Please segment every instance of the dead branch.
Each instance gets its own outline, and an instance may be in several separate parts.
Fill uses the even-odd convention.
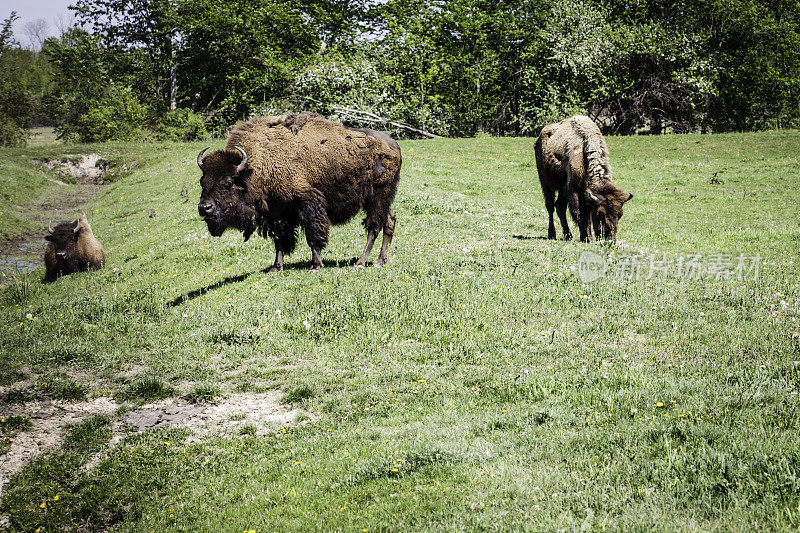
[[[441,138],[441,136],[422,130],[413,127],[404,123],[400,123],[367,111],[349,108],[332,104],[325,104],[319,101],[309,97],[297,96],[300,98],[322,105],[326,105],[337,112],[344,113],[352,120],[366,120],[379,123],[387,124],[404,130],[409,131],[428,138]]]

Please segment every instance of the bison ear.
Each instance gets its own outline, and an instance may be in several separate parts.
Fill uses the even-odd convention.
[[[47,235],[43,238],[48,241],[53,242],[54,239],[53,239],[52,235]]]

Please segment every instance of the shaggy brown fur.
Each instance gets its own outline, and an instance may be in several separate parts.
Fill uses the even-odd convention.
[[[608,148],[600,131],[594,122],[586,116],[577,115],[557,123],[545,126],[535,144],[536,163],[549,217],[548,239],[556,239],[553,217],[554,206],[558,211],[565,239],[572,239],[566,218],[566,208],[569,204],[571,214],[579,229],[581,241],[592,241],[591,220],[596,238],[614,239],[616,234],[618,222],[623,214],[623,204],[633,197],[612,182]],[[558,201],[554,199],[558,191]]]
[[[396,192],[402,159],[398,144],[387,133],[370,130],[349,128],[311,113],[256,118],[238,125],[230,133],[225,150],[217,150],[197,159],[203,173],[201,180],[202,191],[198,209],[213,236],[220,236],[229,226],[243,231],[246,241],[255,230],[275,240],[276,256],[270,271],[282,270],[284,255],[295,250],[296,228],[302,227],[312,251],[311,270],[317,270],[322,266],[320,252],[328,243],[330,225],[345,223],[363,209],[367,213],[363,223],[367,231],[367,244],[355,266],[366,266],[377,234],[383,230],[383,242],[375,266],[385,263],[397,219],[390,207]],[[239,170],[243,157],[237,147],[247,155],[247,164]]]
[[[48,241],[44,256],[46,268],[45,281],[51,282],[61,275],[65,275],[90,269],[97,270],[105,264],[105,252],[101,244],[94,235],[85,214],[83,214],[73,222],[66,222],[58,225],[44,238]]]

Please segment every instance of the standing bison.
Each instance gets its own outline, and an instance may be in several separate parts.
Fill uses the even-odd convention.
[[[310,113],[255,118],[239,125],[230,132],[225,150],[214,151],[204,156],[207,147],[198,154],[197,163],[203,173],[201,180],[202,191],[198,209],[213,236],[220,236],[229,226],[241,230],[246,241],[256,229],[265,238],[268,234],[275,242],[276,256],[270,272],[282,270],[284,257],[295,249],[297,228],[302,227],[312,252],[311,271],[322,267],[320,252],[328,244],[330,224],[343,224],[363,209],[367,215],[363,222],[367,232],[366,246],[355,266],[366,266],[377,234],[383,230],[382,246],[375,266],[385,264],[397,218],[390,208],[396,192],[402,159],[398,143],[385,133],[366,129],[352,129]]]
[[[608,148],[600,131],[594,122],[586,116],[577,115],[557,123],[545,126],[535,144],[536,161],[541,185],[549,218],[548,238],[555,239],[556,233],[553,218],[554,205],[558,212],[565,239],[572,239],[566,218],[566,208],[568,203],[571,214],[579,229],[581,241],[587,242],[592,241],[591,220],[596,238],[615,239],[618,223],[623,214],[623,204],[633,197],[612,182]],[[557,190],[558,200],[554,201]]]
[[[105,262],[105,252],[101,244],[94,235],[85,214],[83,214],[73,222],[67,222],[59,224],[54,228],[49,224],[49,234],[44,238],[48,241],[44,256],[46,268],[45,281],[52,282],[59,276],[84,271],[91,269],[95,270],[101,268]]]

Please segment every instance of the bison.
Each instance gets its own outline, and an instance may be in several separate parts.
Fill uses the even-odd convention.
[[[581,241],[588,242],[592,241],[591,220],[596,238],[615,239],[618,223],[623,214],[623,204],[634,197],[612,182],[608,148],[598,126],[589,117],[577,115],[557,123],[545,126],[535,144],[535,154],[538,172],[547,210],[549,214],[548,238],[555,239],[556,233],[553,218],[554,206],[557,210],[566,241],[572,238],[566,219],[566,208],[568,203],[571,214],[579,229]],[[558,201],[554,200],[558,191]]]
[[[105,252],[101,244],[94,235],[85,214],[83,214],[73,222],[67,222],[59,224],[54,228],[49,224],[49,234],[44,238],[48,241],[44,257],[46,267],[45,282],[52,282],[59,276],[84,271],[91,269],[95,270],[101,268],[105,262]]]
[[[273,239],[276,251],[275,260],[267,272],[282,271],[284,258],[295,249],[297,228],[302,227],[312,252],[311,271],[322,267],[320,252],[328,243],[330,226],[345,223],[363,209],[366,214],[363,223],[367,232],[366,246],[356,264],[358,268],[366,265],[378,232],[383,232],[382,245],[375,266],[384,265],[396,224],[396,217],[390,208],[397,189],[402,159],[398,143],[386,133],[367,129],[349,128],[315,114],[303,112],[271,117],[258,117],[240,124],[231,131],[225,149],[213,151],[204,156],[207,147],[198,154],[197,163],[202,171],[201,184],[202,189],[198,210],[212,236],[220,236],[229,227],[243,231],[245,241],[256,231]]]

